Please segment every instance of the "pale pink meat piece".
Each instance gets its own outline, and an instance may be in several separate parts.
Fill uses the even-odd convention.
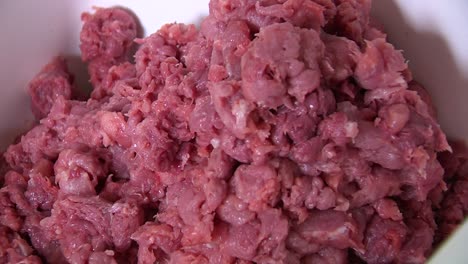
[[[108,94],[111,87],[109,81],[117,74],[120,79],[124,79],[135,74],[130,65],[126,63],[138,32],[138,25],[135,17],[127,10],[120,8],[97,8],[94,14],[87,13],[83,13],[81,17],[83,25],[80,35],[80,43],[81,57],[83,61],[88,63],[88,72],[90,76],[90,81],[94,88],[92,95],[93,98],[100,99]]]
[[[122,56],[126,56],[126,53],[131,46],[133,41],[136,36],[137,28],[137,24],[132,14],[125,10],[120,8],[98,8],[94,14],[87,13],[83,13],[81,18],[84,23],[80,36],[80,47],[82,54],[82,59],[85,61],[91,61],[100,57],[115,58],[121,58]]]

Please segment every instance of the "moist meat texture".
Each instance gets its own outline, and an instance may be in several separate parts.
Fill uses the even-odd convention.
[[[92,14],[82,14],[83,28],[80,35],[82,60],[87,64],[94,90],[87,101],[75,100],[71,91],[73,79],[62,58],[53,59],[31,82],[29,89],[38,123],[5,151],[0,172],[0,263],[7,263],[216,263],[220,264],[275,263],[424,263],[436,246],[462,222],[468,211],[468,150],[460,143],[449,144],[436,119],[434,108],[425,89],[413,79],[402,53],[386,40],[386,35],[369,16],[371,0],[210,0],[210,13],[199,26],[170,23],[145,38],[137,38],[138,23],[133,15],[121,8],[98,9]]]

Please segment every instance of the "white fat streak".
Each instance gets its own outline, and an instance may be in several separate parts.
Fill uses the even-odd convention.
[[[356,137],[358,133],[358,124],[355,122],[347,122],[345,125],[346,136],[352,138]]]
[[[214,138],[210,140],[211,145],[215,148],[218,148],[220,145],[220,140],[218,138]]]
[[[232,112],[232,113],[236,118],[236,124],[239,125],[245,124],[248,107],[247,102],[244,100],[242,99],[237,102],[237,103],[233,105]]]

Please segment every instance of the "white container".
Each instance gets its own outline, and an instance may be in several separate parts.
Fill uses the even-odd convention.
[[[137,1],[99,0],[86,1],[40,0],[1,0],[0,5],[0,81],[2,93],[0,97],[0,149],[4,149],[19,133],[28,129],[32,123],[32,116],[29,109],[29,99],[25,89],[28,82],[54,55],[61,54],[78,59],[79,53],[79,32],[81,27],[80,14],[84,11],[91,11],[93,6],[105,7],[119,5],[131,8],[139,18],[147,34],[154,33],[163,23],[174,22],[196,23],[208,13],[208,0],[180,0],[164,1],[142,0]],[[468,1],[464,0],[374,0],[373,12],[387,30],[390,41],[398,48],[404,50],[404,55],[408,60],[416,80],[420,81],[430,92],[437,108],[441,125],[449,137],[468,141],[468,98],[468,15]],[[462,250],[456,250],[458,245],[447,245],[453,250],[447,253],[450,260],[444,258],[436,259],[431,263],[468,263],[468,257],[463,258],[460,253],[468,254]],[[463,243],[468,244],[468,228],[459,235]],[[86,71],[72,62],[72,72]]]

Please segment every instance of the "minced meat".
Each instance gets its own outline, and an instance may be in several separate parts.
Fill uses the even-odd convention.
[[[87,65],[94,90],[87,101],[76,100],[72,92],[73,80],[62,57],[54,58],[30,83],[29,90],[38,124],[5,151],[1,167],[0,212],[0,263],[7,263],[232,263],[335,263],[424,263],[435,247],[463,221],[468,211],[468,150],[460,143],[449,144],[436,119],[434,108],[424,87],[415,81],[401,52],[388,42],[385,33],[370,19],[371,0],[210,0],[210,15],[202,21],[200,27],[176,23],[168,24],[146,38],[138,38],[138,23],[131,13],[121,8],[103,8],[82,15],[81,58]]]

